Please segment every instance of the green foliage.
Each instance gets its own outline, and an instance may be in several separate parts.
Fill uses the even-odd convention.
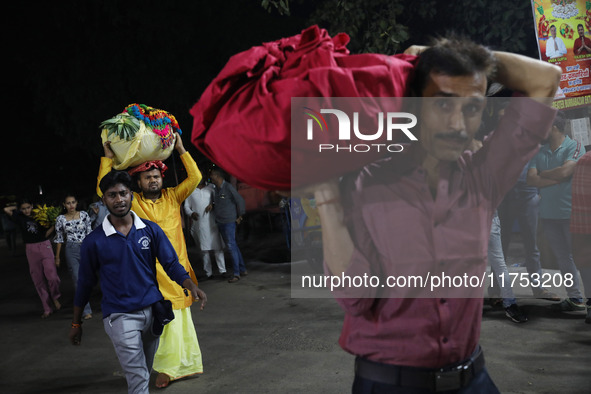
[[[280,15],[285,15],[290,16],[289,0],[278,0],[280,1],[272,0],[262,0],[261,2],[261,6],[270,13],[271,12],[275,9],[277,10]]]
[[[447,34],[452,31],[466,36],[477,42],[502,50],[526,54],[537,58],[537,45],[535,39],[531,4],[530,0],[456,0],[452,1],[434,0],[322,0],[314,2],[314,9],[308,19],[308,25],[315,24],[327,29],[332,36],[343,31],[352,38],[348,47],[353,53],[372,52],[391,54],[401,51],[412,44],[426,44],[431,37]],[[290,5],[289,0],[276,1],[262,0],[262,6],[270,12],[274,8],[282,15],[289,15]]]
[[[140,128],[140,121],[134,117],[124,113],[123,114],[119,114],[112,118],[107,120],[103,121],[100,126],[101,129],[107,129],[109,136],[113,134],[117,135],[121,139],[129,141],[133,138]]]
[[[345,32],[352,38],[348,47],[353,53],[370,52],[390,54],[396,53],[404,42],[408,40],[409,35],[407,26],[398,22],[405,9],[402,1],[367,0],[363,1],[355,0],[326,0],[319,4],[310,19],[311,24],[316,24],[327,29],[332,36],[340,32]]]
[[[447,15],[448,21],[447,25],[453,28],[456,32],[464,34],[476,41],[492,47],[506,51],[520,53],[531,52],[532,47],[535,43],[535,35],[531,4],[528,0],[515,1],[511,0],[486,1],[482,0],[457,0],[448,4],[449,11]],[[438,10],[442,14],[445,10]]]

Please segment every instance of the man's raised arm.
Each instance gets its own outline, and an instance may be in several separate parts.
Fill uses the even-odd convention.
[[[339,275],[346,271],[351,264],[354,248],[352,238],[344,221],[344,212],[340,197],[339,182],[337,178],[333,180],[314,185],[313,188],[316,205],[321,222],[324,259],[327,266],[333,275]]]
[[[557,66],[535,59],[521,55],[507,52],[497,51],[493,51],[497,61],[497,71],[495,81],[503,85],[508,89],[519,92],[528,97],[548,105],[551,105],[554,96],[559,86],[561,74],[561,69]],[[421,53],[429,47],[426,46],[413,45],[403,52],[407,54],[420,56]]]
[[[184,147],[180,134],[176,132],[176,136],[175,147],[187,172],[187,177],[179,185],[174,188],[178,203],[181,204],[195,189],[201,180],[202,179],[202,175],[197,166],[194,160]]]
[[[112,170],[112,163],[114,156],[114,154],[110,147],[110,141],[108,141],[103,144],[104,151],[104,155],[101,159],[99,171],[97,178],[96,192],[99,197],[102,197],[102,192],[99,187],[101,179],[108,173]]]
[[[504,52],[494,52],[497,59],[497,71],[496,82],[503,84],[508,89],[522,93],[524,95],[547,105],[551,105],[560,81],[561,69],[557,66],[539,60],[516,54]]]

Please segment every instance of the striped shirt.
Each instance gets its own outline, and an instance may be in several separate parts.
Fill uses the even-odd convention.
[[[591,152],[588,152],[581,157],[577,163],[572,179],[572,209],[570,227],[571,233],[587,234],[591,234]]]

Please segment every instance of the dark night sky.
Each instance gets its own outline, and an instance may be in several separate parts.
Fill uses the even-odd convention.
[[[62,0],[54,2],[24,0],[6,3],[2,13],[3,61],[7,71],[3,74],[4,112],[3,154],[4,170],[0,172],[0,197],[12,194],[35,196],[41,184],[46,202],[55,204],[66,191],[73,191],[83,198],[93,198],[99,161],[102,152],[99,124],[118,113],[129,103],[142,103],[171,112],[181,124],[184,144],[199,164],[201,155],[190,143],[192,120],[189,110],[232,55],[260,44],[296,34],[308,26],[306,20],[316,2],[312,1],[292,1],[292,16],[286,17],[262,9],[260,0],[85,0]],[[420,25],[421,34],[427,32],[426,26]],[[522,15],[530,22],[530,15]]]
[[[298,14],[288,18],[269,13],[261,8],[258,0],[230,0],[220,1],[172,0],[79,1],[67,0],[55,2],[23,1],[7,3],[3,12],[4,61],[9,71],[4,74],[3,83],[5,116],[4,149],[3,159],[5,166],[0,179],[0,196],[13,194],[35,196],[39,185],[43,186],[45,198],[51,202],[68,190],[73,190],[82,197],[92,198],[101,149],[99,123],[119,113],[128,104],[136,102],[167,110],[177,117],[183,131],[183,141],[197,161],[201,155],[190,143],[192,118],[188,112],[207,85],[218,73],[231,55],[264,42],[299,33],[305,26]]]

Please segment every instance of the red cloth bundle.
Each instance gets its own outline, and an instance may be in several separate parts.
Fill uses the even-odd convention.
[[[192,142],[205,156],[240,180],[252,186],[269,190],[284,190],[327,179],[367,164],[383,154],[369,153],[348,156],[347,160],[337,166],[333,163],[323,162],[332,160],[330,155],[318,155],[317,147],[291,145],[291,97],[404,97],[408,95],[408,82],[416,61],[416,56],[369,54],[349,55],[346,45],[349,41],[348,35],[341,33],[331,38],[326,30],[311,26],[298,35],[263,44],[232,56],[220,73],[210,84],[190,111],[193,117]],[[307,176],[292,180],[291,165],[297,166],[298,172]],[[328,139],[336,141],[338,136],[335,131]]]

